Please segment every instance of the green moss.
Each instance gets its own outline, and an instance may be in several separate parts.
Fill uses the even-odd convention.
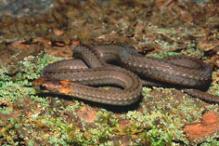
[[[19,68],[19,71],[14,78],[9,75],[10,74],[6,68],[2,67],[0,70],[0,98],[4,98],[11,99],[11,101],[17,100],[17,99],[28,96],[29,95],[33,95],[37,92],[34,91],[36,90],[32,88],[32,83],[30,82],[38,77],[39,77],[40,73],[45,66],[49,63],[53,61],[58,60],[59,59],[45,54],[42,54],[36,57],[30,56],[24,59],[24,61],[19,62],[17,67]]]
[[[169,57],[173,56],[177,56],[181,54],[178,53],[173,51],[161,51],[163,52],[152,53],[154,54],[149,54],[147,55],[155,58],[159,58],[160,59]]]
[[[219,83],[215,82],[214,81],[211,85],[209,90],[211,93],[216,95],[219,96]],[[217,74],[219,71],[213,72],[213,76],[212,74],[213,78],[213,79],[217,79]]]
[[[74,128],[72,124],[69,124],[64,121],[60,118],[46,117],[40,117],[36,119],[34,120],[36,120],[45,126],[49,128],[50,132],[52,132],[52,134],[48,139],[49,143],[53,145],[69,145],[69,138],[68,134],[73,130],[74,130]]]
[[[10,107],[0,107],[0,113],[5,114],[9,114],[14,110]]]
[[[51,56],[47,54],[42,53],[35,57],[34,56],[30,56],[26,57],[22,62],[21,60],[18,64],[19,72],[20,73],[16,74],[16,81],[20,81],[19,80],[23,81],[28,80],[32,80],[38,78],[41,73],[42,69],[47,65],[50,63],[62,59],[60,58]]]
[[[43,106],[48,106],[48,102],[49,101],[44,98],[35,95],[36,93],[35,89],[32,86],[32,80],[37,78],[38,76],[39,78],[40,73],[44,66],[48,64],[50,62],[57,60],[57,58],[50,56],[46,54],[40,54],[40,55],[36,57],[30,56],[19,62],[18,63],[17,67],[19,71],[15,76],[10,76],[10,74],[6,68],[1,66],[0,71],[0,99],[6,101],[6,103],[14,104],[18,106],[17,101],[22,99],[26,97],[30,97],[33,101],[37,101],[38,102]],[[21,121],[13,119],[9,119],[10,124],[3,129],[1,130],[3,131],[1,135],[6,143],[17,145],[16,138],[15,139],[12,137],[16,137],[16,128],[17,130],[19,124],[23,123],[21,119]],[[5,114],[9,114],[14,112],[14,109],[11,107],[4,107],[0,109],[0,113]],[[10,134],[10,133],[14,133],[15,134]]]
[[[16,145],[14,146],[18,145],[18,144],[15,139],[19,138],[17,136],[17,134],[15,130],[17,130],[20,126],[21,128],[21,124],[15,119],[11,118],[6,122],[8,122],[7,125],[0,129],[0,141],[3,141],[1,142],[6,141],[2,144],[9,145]]]
[[[166,113],[162,113],[161,111],[153,111],[150,113],[143,113],[134,111],[132,112],[128,112],[127,114],[127,118],[133,121],[133,123],[142,123],[140,124],[139,125],[139,129],[140,127],[141,131],[145,132],[148,138],[149,136],[150,140],[150,144],[155,146],[158,145],[167,145],[171,143],[173,139],[180,139],[185,141],[186,143],[183,133],[180,129],[183,125],[179,122],[180,119]],[[145,125],[149,125],[151,127],[149,130],[145,130],[147,131],[141,129],[141,127],[145,127]]]
[[[197,45],[195,41],[193,41],[187,45],[187,49],[182,50],[182,52],[181,53],[185,55],[191,56],[199,58],[204,57],[204,52],[198,48],[197,49]]]
[[[100,108],[97,112],[95,122],[91,123],[82,120],[77,114],[77,110],[81,108],[81,105],[86,106],[81,102],[72,99],[73,104],[68,105],[66,106],[62,104],[65,102],[58,98],[52,99],[52,103],[50,98],[37,96],[31,82],[39,76],[42,69],[49,63],[60,59],[45,54],[41,54],[36,57],[28,57],[23,61],[18,63],[19,73],[12,77],[8,73],[7,69],[3,68],[0,69],[0,98],[6,99],[13,104],[17,104],[18,99],[22,99],[25,97],[29,97],[34,102],[40,105],[38,108],[41,112],[32,113],[30,117],[21,116],[21,118],[9,120],[10,126],[5,127],[0,137],[6,143],[15,145],[21,141],[15,138],[18,130],[22,127],[29,131],[35,135],[41,134],[40,140],[52,145],[80,145],[84,146],[100,144],[101,145],[119,145],[124,143],[119,140],[115,140],[113,139],[128,136],[131,145],[138,145],[149,144],[153,146],[172,145],[178,145],[173,140],[179,141],[186,145],[190,145],[182,130],[185,123],[191,122],[199,120],[203,111],[208,110],[218,110],[218,105],[209,105],[204,108],[186,95],[182,100],[177,101],[172,93],[173,89],[155,88],[143,88],[142,92],[144,97],[140,105],[141,110],[128,111],[127,113],[120,114],[116,114]],[[0,109],[1,113],[10,114],[14,109],[7,108]],[[119,122],[122,120],[127,120],[129,125],[125,128],[122,128]],[[70,118],[72,122],[66,122],[66,118],[64,118],[65,112],[71,113]],[[218,141],[214,138],[207,140],[205,144],[214,144]],[[218,84],[214,84],[211,89],[217,93],[218,89]],[[156,92],[163,96],[159,99],[152,94],[152,92]],[[35,145],[35,139],[31,137],[29,145]],[[164,53],[162,57],[176,55],[178,54]],[[49,131],[44,131],[42,127],[46,127]]]
[[[206,141],[199,145],[202,146],[219,146],[219,141],[215,138],[218,136],[214,135],[216,136],[212,136],[212,137],[207,139]]]
[[[101,144],[103,145],[109,143],[113,143],[109,141],[109,138],[116,134],[114,131],[118,123],[117,119],[114,117],[112,113],[102,110],[97,113],[97,118],[92,128],[91,127],[86,129],[85,131],[76,128],[76,130],[72,132],[70,136],[72,143],[74,143],[76,145],[85,145],[83,146],[92,145]],[[83,124],[86,128],[86,123],[84,123]]]
[[[34,146],[34,141],[33,140],[29,140],[27,144],[29,146]]]
[[[99,124],[104,124],[108,125],[112,127],[116,126],[118,124],[118,120],[113,114],[113,113],[107,111],[103,109],[103,110],[98,111],[97,114],[97,118],[96,122]]]
[[[164,143],[164,142],[168,143],[168,140],[172,139],[181,141],[182,142],[186,145],[190,144],[189,143],[189,142],[186,138],[181,128],[185,125],[184,124],[193,122],[199,120],[203,112],[207,110],[211,110],[218,111],[218,106],[216,105],[208,105],[204,107],[204,106],[195,99],[192,98],[188,96],[180,97],[180,98],[176,95],[172,94],[173,90],[169,89],[158,88],[154,88],[154,90],[148,90],[148,88],[144,89],[143,90],[143,94],[145,98],[144,99],[142,103],[143,113],[137,112],[135,110],[135,112],[131,114],[131,118],[138,121],[139,122],[143,122],[149,124],[155,132],[157,135],[155,136],[160,138],[158,139],[163,139],[163,141],[157,143]],[[157,94],[158,91],[159,95],[164,95],[161,97],[153,97],[154,94],[151,94],[152,91]],[[149,130],[148,133],[155,134]],[[149,135],[149,137],[154,137],[151,135]],[[129,116],[130,118],[129,112],[127,116]],[[171,142],[172,145],[175,142]],[[179,99],[175,98],[178,97]]]
[[[80,102],[77,101],[76,100],[74,105],[69,105],[65,107],[66,112],[67,111],[71,111],[71,112],[75,111],[81,107],[81,106]]]

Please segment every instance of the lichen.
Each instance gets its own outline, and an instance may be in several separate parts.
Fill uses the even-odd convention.
[[[18,65],[22,70],[17,74],[15,79],[7,74],[7,72],[3,67],[1,70],[1,82],[0,95],[2,99],[9,98],[12,103],[16,103],[16,100],[29,96],[32,101],[40,103],[48,112],[42,116],[38,114],[32,115],[32,119],[27,119],[11,120],[17,122],[12,122],[11,127],[4,127],[3,138],[8,143],[12,144],[16,143],[16,139],[13,139],[14,135],[6,136],[9,131],[17,131],[12,126],[18,124],[17,128],[21,127],[20,122],[22,122],[24,127],[30,126],[36,128],[47,127],[51,136],[48,136],[46,131],[42,132],[45,134],[43,140],[55,145],[67,145],[71,144],[82,145],[94,145],[98,143],[104,145],[118,143],[111,139],[114,137],[120,137],[126,135],[132,137],[130,140],[132,144],[140,145],[146,142],[154,146],[161,145],[170,145],[177,144],[173,141],[177,140],[182,142],[187,145],[189,144],[182,130],[183,125],[187,122],[197,121],[205,109],[193,101],[195,100],[188,97],[183,97],[183,100],[179,103],[172,96],[172,90],[160,88],[144,88],[143,91],[144,98],[141,104],[143,111],[129,111],[116,117],[113,113],[106,110],[98,110],[95,122],[92,127],[88,128],[90,126],[84,120],[80,121],[84,128],[79,128],[76,123],[66,123],[62,117],[49,115],[56,109],[51,109],[47,98],[44,98],[36,95],[35,89],[31,85],[31,81],[39,76],[41,71],[45,65],[58,59],[49,56],[45,54],[34,57],[28,57],[18,64]],[[64,111],[69,112],[78,110],[83,104],[77,101],[74,104],[64,107]],[[128,126],[123,130],[119,124],[119,120],[129,120]],[[156,101],[157,96],[151,93],[157,90],[161,94],[163,94],[162,98],[158,101]],[[217,110],[218,106],[209,105],[207,108]],[[6,113],[2,112],[2,114],[8,114],[13,111]],[[74,116],[77,118],[77,114],[71,114]],[[133,135],[139,135],[138,139]],[[34,139],[31,139],[31,143],[34,143]],[[210,142],[214,143],[215,139]],[[38,132],[34,131],[35,135]],[[56,104],[62,104],[61,102]]]
[[[20,70],[15,76],[10,76],[6,68],[1,68],[0,93],[0,97],[14,106],[21,103],[17,100],[23,100],[28,97],[33,103],[39,105],[35,107],[37,111],[29,111],[30,116],[27,117],[27,114],[21,113],[18,119],[10,119],[8,126],[0,128],[2,132],[0,136],[0,141],[3,141],[3,144],[13,144],[25,142],[26,138],[30,141],[29,145],[35,144],[36,140],[45,143],[55,145],[93,145],[97,144],[102,145],[118,145],[124,143],[123,138],[128,137],[129,144],[136,145],[149,144],[153,146],[168,145],[177,145],[177,141],[189,146],[189,142],[186,138],[182,130],[185,123],[189,123],[194,121],[198,121],[201,116],[203,111],[208,110],[218,111],[218,105],[206,105],[204,109],[201,101],[198,102],[190,97],[185,95],[176,100],[177,97],[184,94],[174,89],[156,88],[143,88],[142,93],[144,97],[139,107],[139,110],[128,111],[125,113],[116,114],[101,107],[97,110],[95,121],[91,123],[87,122],[77,115],[77,110],[80,110],[84,106],[88,106],[87,104],[73,99],[67,106],[63,105],[66,101],[57,97],[53,99],[49,97],[41,97],[32,86],[31,81],[40,76],[40,73],[45,66],[49,63],[61,59],[45,54],[41,54],[35,57],[31,56],[18,63]],[[10,115],[18,108],[10,108],[10,106],[1,108],[0,110],[2,115]],[[212,138],[202,145],[212,144],[216,143],[216,139]],[[217,83],[212,88],[217,92]],[[17,131],[22,130],[26,132],[22,135]],[[119,122],[122,121],[127,121],[125,126]],[[68,117],[64,117],[65,113],[68,113]],[[66,122],[67,118],[71,120],[71,122]],[[21,138],[17,140],[16,136],[21,136]],[[25,109],[27,105],[20,106]],[[31,131],[31,135],[26,134]],[[1,123],[6,124],[3,120]]]

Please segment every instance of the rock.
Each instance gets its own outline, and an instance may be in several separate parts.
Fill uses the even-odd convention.
[[[190,141],[200,142],[204,140],[206,138],[210,136],[219,131],[219,114],[215,112],[211,111],[210,111],[206,113],[205,113],[202,118],[200,122],[186,125],[183,130],[185,133],[187,137]]]

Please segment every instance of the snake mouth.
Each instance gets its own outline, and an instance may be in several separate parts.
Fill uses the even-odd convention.
[[[32,82],[33,85],[35,89],[40,91],[41,90],[45,91],[49,91],[49,89],[51,89],[55,87],[57,87],[58,83],[57,85],[58,82],[53,80],[50,80],[46,78],[42,77],[41,77],[37,79]]]

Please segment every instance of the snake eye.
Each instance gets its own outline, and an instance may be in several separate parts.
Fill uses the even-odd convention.
[[[42,90],[47,90],[48,88],[46,84],[43,84],[38,87]]]

